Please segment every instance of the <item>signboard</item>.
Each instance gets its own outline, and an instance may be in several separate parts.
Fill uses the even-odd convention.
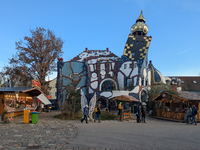
[[[52,99],[52,96],[51,95],[47,95],[47,99]]]
[[[34,79],[33,81],[32,79],[32,87],[40,87],[41,88],[40,82],[38,80]]]

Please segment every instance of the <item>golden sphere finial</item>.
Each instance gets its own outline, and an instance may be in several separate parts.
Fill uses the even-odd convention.
[[[143,12],[143,9],[140,11]]]

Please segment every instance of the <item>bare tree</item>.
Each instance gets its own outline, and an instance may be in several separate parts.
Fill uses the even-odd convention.
[[[71,82],[66,88],[66,93],[67,91],[65,103],[61,113],[63,113],[61,114],[67,117],[73,118],[73,119],[75,118],[77,113],[81,110],[81,104],[80,89],[78,90],[75,88],[77,87],[77,83],[73,82]]]
[[[21,84],[20,86],[30,86],[31,82],[30,82],[33,78],[33,74],[38,79],[41,85],[41,88],[43,92],[48,93],[49,89],[50,89],[47,82],[45,80],[46,77],[52,73],[56,66],[56,64],[55,60],[63,53],[62,51],[63,41],[59,38],[56,37],[53,31],[44,29],[39,27],[34,30],[30,30],[31,34],[31,36],[30,37],[26,36],[24,37],[24,41],[20,40],[20,41],[15,43],[17,52],[16,53],[10,60],[9,58],[9,66],[6,66],[2,69],[4,69],[3,74],[5,75],[9,75],[11,80],[19,80]]]

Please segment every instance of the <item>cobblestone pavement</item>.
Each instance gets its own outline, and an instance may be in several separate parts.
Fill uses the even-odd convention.
[[[16,118],[10,123],[1,123],[0,126],[0,149],[54,149],[67,149],[67,145],[71,140],[77,136],[78,131],[76,127],[68,122],[67,121],[53,118],[53,116],[58,114],[61,112],[52,112],[50,113],[44,113],[38,114],[38,120],[37,124],[30,124],[32,123],[24,124],[23,121],[23,117],[21,116]]]

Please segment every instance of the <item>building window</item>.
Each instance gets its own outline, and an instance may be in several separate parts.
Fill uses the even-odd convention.
[[[134,44],[134,41],[132,41],[132,44]]]
[[[140,44],[139,43],[139,41],[137,41],[136,45]]]
[[[132,68],[132,64],[133,63],[129,64],[129,68]]]
[[[141,44],[143,44],[143,41],[141,41]]]
[[[126,69],[127,68],[127,64],[124,64],[124,69]]]
[[[193,83],[196,84],[198,82],[194,80]]]
[[[102,91],[109,91],[116,90],[116,89],[115,85],[113,81],[108,80],[106,81],[102,84]]]
[[[128,90],[132,90],[133,85],[132,80],[132,78],[127,78],[126,83],[127,81],[126,85],[127,83],[127,88]]]
[[[132,53],[132,57],[136,56],[135,55],[135,53]]]
[[[137,67],[137,63],[134,63],[134,68],[136,68]]]

